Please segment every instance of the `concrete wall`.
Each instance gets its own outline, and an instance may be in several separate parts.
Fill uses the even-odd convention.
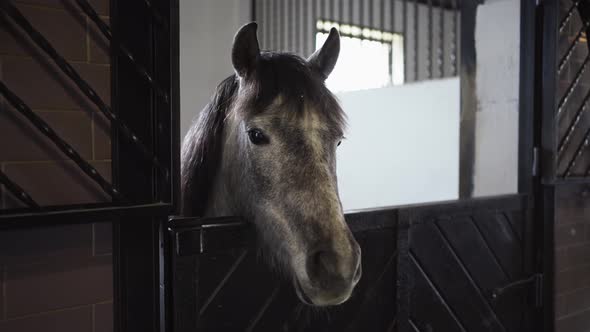
[[[338,149],[338,175],[339,189],[344,209],[347,210],[425,202],[458,199],[459,165],[459,122],[460,104],[459,77],[441,80],[427,81],[386,88],[342,93],[338,95],[342,106],[348,117],[349,127],[346,133],[346,138]]]
[[[520,1],[510,0],[490,0],[478,6],[475,37],[477,58],[476,89],[478,105],[476,114],[475,135],[475,148],[474,187],[473,196],[489,196],[517,192],[518,178],[519,91],[520,31]]]
[[[180,72],[181,124],[181,138],[185,135],[193,119],[208,102],[218,83],[233,72],[230,53],[234,35],[240,26],[250,21],[250,2],[241,0],[201,0],[197,1],[180,1]]]

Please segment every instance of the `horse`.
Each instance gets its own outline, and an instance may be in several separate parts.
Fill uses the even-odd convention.
[[[361,250],[345,221],[337,186],[336,163],[336,150],[342,139],[346,124],[346,118],[336,99],[325,85],[325,81],[335,66],[340,49],[340,38],[337,30],[333,28],[323,46],[306,59],[293,54],[260,50],[257,35],[257,24],[253,22],[242,26],[234,37],[231,53],[231,61],[235,73],[220,83],[210,101],[193,123],[183,141],[181,161],[181,214],[185,216],[240,216],[254,225],[264,251],[270,253],[272,263],[286,273],[291,280],[299,299],[305,304],[316,307],[339,305],[347,300],[361,277]]]

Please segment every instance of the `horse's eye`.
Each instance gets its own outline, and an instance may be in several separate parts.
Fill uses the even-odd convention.
[[[261,144],[265,144],[269,142],[268,138],[263,134],[261,130],[257,129],[252,129],[247,132],[250,140],[253,144],[259,145]]]
[[[341,139],[339,142],[338,140],[337,146],[340,146],[342,142]]]

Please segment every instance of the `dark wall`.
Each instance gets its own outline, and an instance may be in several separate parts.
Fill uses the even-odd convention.
[[[555,232],[556,254],[556,310],[556,332],[578,332],[590,331],[590,185],[586,184],[573,185],[569,184],[556,187],[556,225]]]

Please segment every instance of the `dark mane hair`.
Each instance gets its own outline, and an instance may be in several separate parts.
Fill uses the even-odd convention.
[[[222,150],[221,141],[224,123],[228,113],[237,98],[239,87],[239,79],[235,74],[223,80],[218,86],[210,102],[201,112],[197,120],[192,125],[183,141],[181,161],[181,187],[182,199],[181,214],[185,216],[200,216],[204,214],[210,190],[219,165]],[[325,118],[342,130],[345,125],[345,116],[335,98],[325,86],[322,77],[307,65],[306,61],[297,55],[284,53],[262,52],[258,60],[255,74],[249,83],[248,95],[243,99],[248,101],[243,111],[261,112],[279,96],[282,96],[285,104],[297,106],[288,109],[296,109],[299,115],[304,111],[304,101],[316,106]]]

